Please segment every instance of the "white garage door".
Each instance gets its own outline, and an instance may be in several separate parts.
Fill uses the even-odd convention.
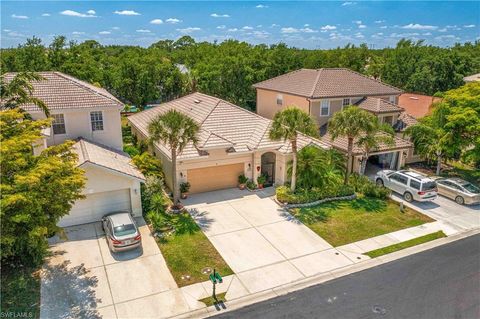
[[[98,193],[87,195],[85,199],[77,201],[72,208],[69,214],[61,219],[58,224],[59,226],[63,227],[99,221],[107,213],[118,211],[131,211],[130,189],[123,189],[121,190]]]

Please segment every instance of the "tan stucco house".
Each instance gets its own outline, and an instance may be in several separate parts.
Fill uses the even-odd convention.
[[[328,121],[334,114],[348,105],[357,105],[361,108],[376,115],[382,122],[395,126],[399,119],[403,117],[404,110],[398,104],[398,97],[403,92],[399,89],[345,68],[324,68],[320,69],[300,69],[253,85],[257,93],[257,102],[256,106],[258,114],[271,119],[278,112],[289,106],[296,106],[312,116],[318,123],[323,142],[341,151],[346,152],[346,140],[340,138],[333,141],[327,133]],[[390,146],[381,144],[379,149],[372,153],[368,159],[364,159],[359,149],[354,150],[355,158],[350,169],[358,172],[362,160],[368,160],[367,172],[369,168],[375,169],[379,167],[397,169],[405,164],[411,154],[412,144],[398,135],[394,141],[394,145]]]
[[[86,198],[75,202],[69,214],[59,221],[59,226],[67,226],[97,221],[105,214],[114,211],[130,211],[135,216],[141,216],[142,212],[140,193],[140,182],[145,180],[143,175],[136,169],[128,155],[122,151],[122,137],[120,112],[123,108],[123,104],[107,91],[75,78],[59,72],[39,72],[44,80],[32,83],[34,88],[33,95],[46,103],[53,119],[52,127],[42,130],[43,139],[34,148],[34,153],[39,153],[48,146],[58,144],[68,140],[77,140],[73,147],[78,156],[78,166],[84,170],[87,181],[83,192]],[[34,119],[42,119],[46,116],[35,104],[21,106]],[[7,82],[14,77],[16,73],[8,73],[4,75]]]
[[[271,120],[240,107],[218,98],[199,93],[194,93],[184,97],[162,104],[128,117],[128,121],[132,128],[132,133],[139,139],[145,139],[149,138],[148,127],[153,118],[169,110],[174,109],[187,115],[197,122],[200,127],[197,145],[189,144],[178,157],[176,174],[178,183],[189,181],[191,185],[190,193],[196,193],[232,187],[237,187],[238,175],[243,174],[255,181],[260,174],[268,175],[267,184],[282,185],[287,179],[286,168],[288,162],[291,158],[291,147],[289,142],[270,140],[268,136]],[[160,143],[154,143],[152,151],[162,161],[167,185],[172,188],[172,166],[169,147]],[[299,143],[299,148],[309,145],[325,148],[330,147],[326,143],[300,134]]]

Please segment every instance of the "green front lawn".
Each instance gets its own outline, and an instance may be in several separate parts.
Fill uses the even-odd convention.
[[[39,318],[40,310],[40,282],[39,269],[27,267],[15,267],[17,268],[2,267],[1,272],[1,308],[2,314],[6,314],[12,312],[18,315],[26,313],[26,318]]]
[[[221,276],[225,276],[233,274],[233,272],[195,222],[191,216],[187,213],[172,215],[168,215],[169,221],[176,231],[172,234],[163,238],[158,238],[157,241],[168,266],[176,282],[180,287],[208,280],[208,274],[203,274],[202,269],[208,267],[217,271]],[[191,276],[189,279],[185,279],[185,275]]]
[[[293,215],[310,228],[321,237],[334,246],[339,246],[388,233],[402,229],[417,226],[434,220],[407,207],[402,214],[398,203],[392,200],[382,200],[365,197],[354,200],[330,202],[309,208],[298,208],[291,211]]]
[[[440,238],[446,237],[442,230],[434,233],[429,234],[416,238],[403,242],[382,248],[367,252],[365,254],[372,258],[378,257],[387,254],[407,248],[431,241]]]

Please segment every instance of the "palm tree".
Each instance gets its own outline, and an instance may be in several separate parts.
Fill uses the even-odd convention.
[[[356,145],[362,148],[363,152],[362,156],[362,160],[359,173],[363,175],[365,171],[368,158],[371,152],[379,148],[380,144],[384,144],[388,146],[394,145],[394,136],[395,132],[392,126],[384,123],[381,123],[377,120],[375,128],[371,131],[358,138]]]
[[[350,105],[339,112],[335,113],[328,123],[328,131],[331,136],[332,141],[333,140],[339,137],[346,137],[348,142],[347,153],[347,165],[344,178],[344,183],[348,185],[348,181],[352,164],[352,157],[354,140],[365,134],[368,134],[375,131],[375,127],[378,120],[374,115],[356,106]]]
[[[149,123],[148,128],[151,142],[161,142],[169,147],[171,151],[172,169],[173,202],[175,206],[179,203],[180,195],[177,183],[177,176],[176,172],[177,162],[177,155],[182,152],[185,147],[190,143],[196,144],[198,140],[197,135],[199,128],[198,124],[193,119],[182,113],[172,109],[165,113],[157,116]]]
[[[32,72],[19,72],[10,82],[6,82],[3,75],[0,79],[1,105],[3,109],[13,109],[20,108],[23,112],[22,105],[33,104],[40,108],[48,118],[50,115],[49,110],[46,104],[39,99],[33,96],[34,88],[31,82],[34,81],[40,81],[44,79],[43,77],[36,73]]]
[[[283,139],[284,141],[288,140],[291,144],[293,159],[291,179],[291,189],[294,193],[296,186],[297,156],[298,149],[297,146],[297,138],[299,132],[309,136],[315,137],[318,136],[318,128],[316,122],[305,112],[294,106],[290,106],[275,114],[269,133],[270,139],[275,140]]]

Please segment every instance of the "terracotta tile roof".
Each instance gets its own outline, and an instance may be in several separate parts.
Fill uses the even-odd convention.
[[[441,101],[441,98],[431,96],[412,93],[404,93],[399,96],[399,100],[398,105],[403,108],[404,108],[407,113],[415,118],[419,118],[423,117],[427,115],[431,112],[431,108],[432,104]]]
[[[250,152],[259,149],[266,149],[277,150],[284,153],[290,153],[290,142],[278,141],[273,141],[268,138],[268,132],[272,121],[221,99],[200,93],[194,93],[189,95],[154,107],[128,117],[130,124],[138,130],[146,137],[148,137],[148,125],[154,117],[171,109],[175,109],[189,116],[200,125],[197,147],[192,144],[188,145],[179,156],[179,159],[190,159],[208,156],[208,149],[226,149],[230,153]],[[299,144],[304,146],[311,143],[328,149],[328,145],[320,141],[309,137],[301,136]],[[170,159],[170,149],[165,145],[157,142],[156,146]]]
[[[34,88],[33,95],[46,103],[49,109],[69,109],[99,107],[108,107],[123,108],[123,104],[116,98],[104,89],[96,87],[90,84],[60,72],[37,72],[45,79],[40,81],[34,81],[32,84]],[[32,104],[29,104],[22,107],[27,111],[41,111],[38,107]],[[5,73],[5,79],[7,82],[12,80],[17,73]]]
[[[146,180],[143,175],[133,164],[130,157],[125,153],[85,139],[79,139],[73,146],[74,151],[78,154],[78,166],[82,166],[86,163],[91,163],[101,167],[115,171],[141,180]]]
[[[300,69],[253,85],[255,88],[264,89],[293,94],[310,98],[341,97],[357,96],[380,95],[397,95],[403,92],[399,89],[345,68],[323,68],[321,69]]]
[[[399,116],[397,122],[396,124],[395,122],[394,129],[397,131],[403,131],[409,126],[417,124],[418,122],[414,117],[405,112],[402,112]]]
[[[402,149],[406,149],[412,147],[412,143],[404,139],[394,136],[394,145],[390,146],[383,143],[379,143],[379,148],[374,152],[391,151]],[[348,139],[345,137],[339,137],[332,141],[331,137],[328,133],[321,137],[322,141],[330,144],[334,148],[339,150],[347,154],[348,146]],[[353,153],[355,155],[361,155],[364,151],[356,144],[358,140],[354,140]],[[379,135],[386,134],[384,133],[379,133]]]
[[[368,97],[366,97],[357,102],[356,105],[365,110],[376,114],[383,113],[401,112],[404,111],[402,108],[395,104],[380,98]]]

